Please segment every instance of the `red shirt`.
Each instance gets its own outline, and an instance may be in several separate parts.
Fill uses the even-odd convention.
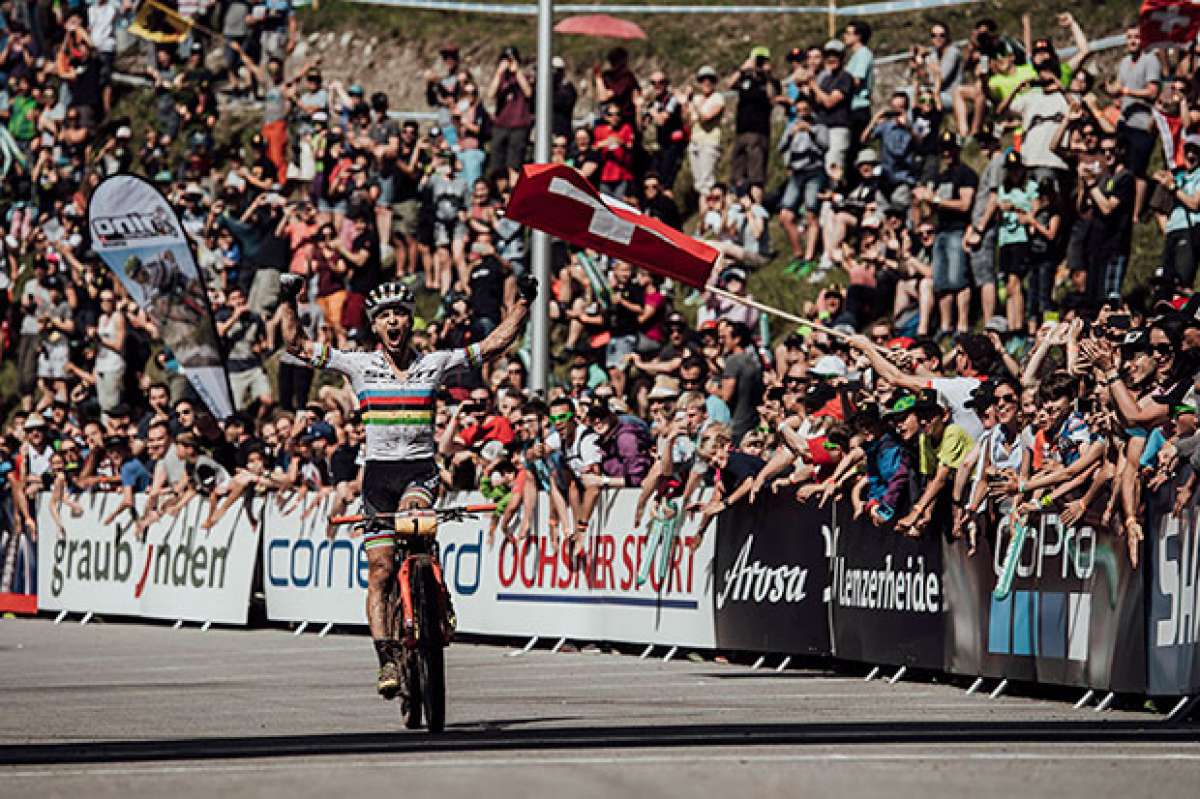
[[[597,124],[594,132],[595,148],[601,158],[600,181],[604,183],[616,183],[633,180],[632,168],[633,162],[632,147],[634,140],[634,132],[632,126],[627,123],[621,123],[615,128],[606,123]],[[605,143],[608,138],[616,136],[620,143]]]

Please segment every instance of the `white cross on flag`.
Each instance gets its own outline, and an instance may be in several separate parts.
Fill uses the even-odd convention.
[[[1195,41],[1200,31],[1200,4],[1189,0],[1143,0],[1139,18],[1139,28],[1141,35],[1143,48],[1167,47],[1190,44]]]
[[[606,254],[698,288],[703,287],[718,256],[717,250],[615,199],[603,196],[576,170],[561,164],[525,165],[507,208],[506,215],[513,220],[545,232],[570,244]]]

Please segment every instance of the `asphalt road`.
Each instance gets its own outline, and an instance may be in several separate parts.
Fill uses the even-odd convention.
[[[1196,797],[1200,789],[1200,727],[1166,727],[1158,715],[1074,710],[1069,703],[1021,697],[988,698],[929,682],[866,683],[858,676],[813,670],[753,671],[743,666],[591,653],[533,652],[513,658],[506,648],[457,644],[449,650],[449,722],[446,734],[434,737],[401,731],[396,706],[373,696],[373,652],[363,636],[294,636],[282,631],[181,630],[132,624],[55,625],[45,620],[0,621],[0,797],[104,797],[317,796],[344,799],[374,793],[498,799],[565,794],[572,798],[633,796],[852,796],[925,797],[941,795],[1087,797]]]

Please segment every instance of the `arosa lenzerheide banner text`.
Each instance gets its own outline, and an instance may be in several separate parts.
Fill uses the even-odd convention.
[[[671,550],[665,579],[659,584],[656,567],[649,569],[645,583],[638,584],[647,541],[644,531],[633,529],[636,490],[605,492],[592,519],[588,555],[585,561],[572,562],[560,551],[555,553],[546,535],[519,545],[499,534],[490,547],[485,540],[489,517],[442,525],[438,535],[445,579],[453,595],[460,630],[470,633],[521,636],[552,636],[591,640],[614,640],[711,648],[715,646],[710,573],[716,535],[712,529],[695,552],[682,544],[694,534],[697,517],[684,525]],[[326,534],[327,504],[302,517],[301,509],[269,503],[262,546],[263,579],[268,616],[274,620],[365,624],[366,559],[360,538],[343,527],[332,540]],[[444,499],[451,506],[483,502],[479,495],[459,494]],[[539,518],[533,529],[546,531],[545,502],[539,502]]]
[[[76,518],[67,506],[60,508],[61,532],[50,511],[50,495],[44,492],[38,500],[38,610],[84,612],[245,625],[259,533],[243,506],[229,512],[209,531],[200,526],[208,511],[207,499],[193,499],[174,516],[165,518],[148,527],[143,542],[135,534],[133,514],[124,510],[112,524],[103,524],[121,500],[117,493],[88,493],[78,497],[84,513]],[[140,511],[143,498],[139,496],[136,504]]]

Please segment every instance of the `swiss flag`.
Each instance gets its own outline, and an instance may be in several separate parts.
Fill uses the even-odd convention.
[[[1200,4],[1186,0],[1143,0],[1139,18],[1139,28],[1141,35],[1143,48],[1170,47],[1194,42],[1200,32]]]
[[[697,288],[704,286],[719,254],[716,249],[641,213],[626,204],[602,195],[575,169],[561,164],[525,165],[505,212],[509,218],[579,247],[585,247],[623,260]]]

